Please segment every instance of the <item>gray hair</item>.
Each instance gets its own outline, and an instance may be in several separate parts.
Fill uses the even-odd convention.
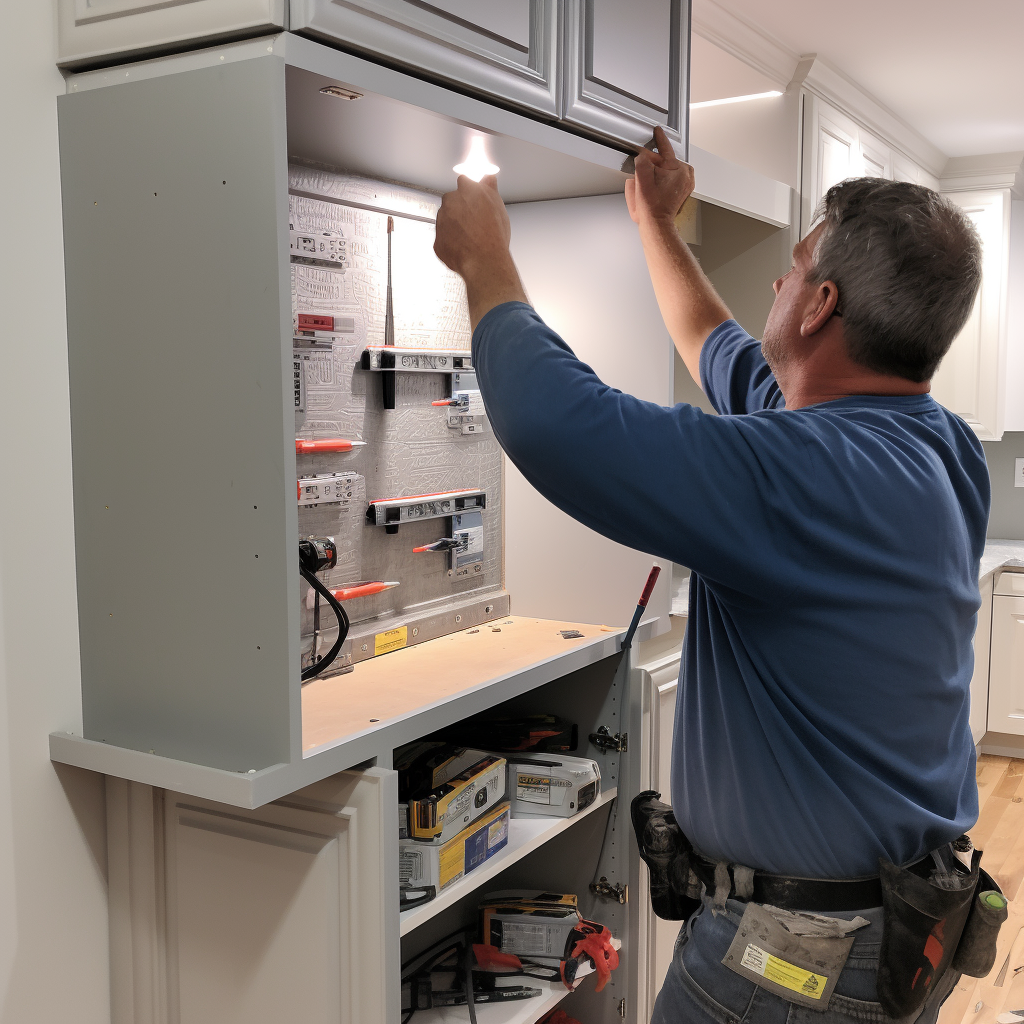
[[[808,280],[815,285],[831,280],[838,288],[837,312],[841,317],[850,359],[864,367],[919,383],[929,380],[969,317],[981,280],[982,256],[980,237],[964,211],[926,186],[877,178],[848,179],[828,190],[817,214],[825,226],[817,243]]]

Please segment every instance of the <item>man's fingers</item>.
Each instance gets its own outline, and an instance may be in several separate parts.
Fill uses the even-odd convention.
[[[662,156],[668,159],[674,159],[675,155],[674,150],[666,134],[660,125],[656,125],[654,129],[654,138],[657,149]]]
[[[485,175],[480,180],[480,184],[491,188],[497,193],[497,175]]]

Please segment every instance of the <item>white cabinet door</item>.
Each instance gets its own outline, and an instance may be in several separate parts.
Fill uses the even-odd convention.
[[[892,179],[894,175],[894,152],[881,140],[861,130],[860,135],[860,166],[859,173],[864,176]]]
[[[964,419],[982,440],[998,440],[1003,434],[1007,335],[1010,194],[1008,190],[998,190],[948,193],[946,197],[961,206],[977,227],[983,243],[983,271],[982,284],[970,318],[955,340],[932,380],[932,393],[936,400]]]
[[[847,178],[861,173],[861,164],[858,146],[858,127],[853,121],[814,96],[805,96],[804,118],[804,138],[801,234],[806,233],[822,198],[832,186]]]
[[[997,595],[992,600],[992,638],[990,672],[988,726],[990,731],[1024,735],[1024,597]]]
[[[225,36],[255,34],[261,30],[271,31],[285,27],[285,0],[58,0],[58,64],[67,67],[87,67],[109,54],[141,55],[148,51],[166,50],[184,43],[196,45]]]
[[[252,811],[157,790],[116,779],[107,779],[111,927],[113,1024],[276,1024],[292,1020],[312,1024],[396,1024],[400,1015],[399,988],[397,774],[389,770],[347,771],[274,803]]]
[[[981,606],[978,613],[976,632],[973,642],[974,668],[970,686],[970,725],[973,739],[976,745],[981,742],[987,730],[989,701],[990,640],[992,618],[992,603],[993,579],[990,574],[981,585]]]
[[[505,0],[483,4],[465,0],[290,0],[290,28],[305,35],[331,40],[470,89],[549,116],[556,116],[559,104],[558,55],[558,0]]]
[[[593,130],[603,136],[638,147],[646,144],[652,137],[654,124],[663,125],[672,139],[682,141],[684,153],[687,121],[689,0],[635,0],[628,4],[615,0],[565,0],[564,49],[565,101],[562,116],[567,122]]]

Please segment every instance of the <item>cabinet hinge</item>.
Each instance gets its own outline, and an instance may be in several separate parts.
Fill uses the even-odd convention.
[[[589,889],[595,895],[601,898],[614,900],[621,904],[627,903],[628,899],[628,886],[623,886],[618,883],[610,883],[605,876],[601,876],[599,881],[590,883]]]
[[[626,1001],[623,997],[620,1001],[618,1009],[620,1018],[624,1020],[626,1019]]]
[[[620,753],[627,753],[628,734],[611,733],[607,726],[601,725],[596,732],[589,735],[590,742],[603,752],[613,751]]]

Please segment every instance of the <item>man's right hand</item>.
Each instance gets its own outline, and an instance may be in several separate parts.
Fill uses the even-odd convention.
[[[663,129],[658,125],[653,131],[658,152],[642,149],[634,159],[635,175],[625,183],[625,196],[630,217],[638,224],[657,222],[674,221],[683,205],[693,192],[695,182],[693,166],[675,158],[674,151]]]

